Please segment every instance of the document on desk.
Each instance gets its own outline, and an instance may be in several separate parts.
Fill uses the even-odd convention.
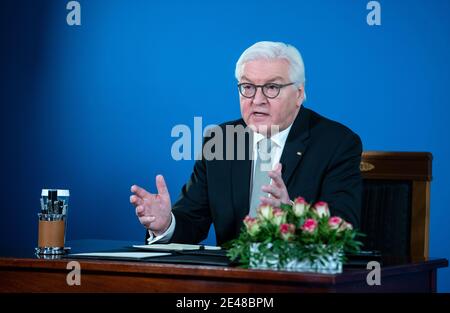
[[[219,246],[196,245],[190,244],[168,243],[170,244],[160,244],[138,245],[133,245],[133,249],[134,248],[142,250],[169,251],[173,251],[171,252],[179,251],[183,251],[206,250],[221,250],[221,247]]]
[[[71,257],[78,257],[99,258],[130,259],[144,259],[154,257],[159,257],[164,256],[171,255],[171,253],[157,252],[94,252],[90,253],[82,253],[70,254]]]

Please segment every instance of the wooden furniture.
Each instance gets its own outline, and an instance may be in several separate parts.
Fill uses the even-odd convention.
[[[432,154],[425,152],[381,152],[369,151],[362,154],[361,170],[364,181],[362,216],[362,231],[368,235],[366,248],[380,250],[384,254],[393,254],[408,255],[414,258],[428,258],[429,250],[430,191],[430,183],[432,179]],[[405,211],[399,214],[401,210]]]
[[[66,279],[71,269],[66,269],[70,259],[48,260],[34,258],[30,249],[29,256],[11,257],[0,257],[0,292],[153,292],[202,293],[236,293],[293,292],[436,292],[437,269],[448,266],[448,261],[444,259],[415,261],[405,260],[382,260],[380,285],[367,285],[367,277],[369,271],[366,267],[352,268],[344,268],[344,273],[335,275],[273,271],[249,270],[232,267],[168,264],[144,262],[93,260],[78,260],[81,268],[81,285],[68,286]],[[76,252],[89,251],[99,246],[97,242],[87,240],[81,242]]]
[[[206,293],[213,292],[217,293],[280,292],[436,292],[436,285],[437,269],[448,265],[446,260],[441,259],[416,263],[412,263],[382,268],[381,285],[369,286],[366,281],[368,270],[363,269],[355,270],[346,270],[343,274],[333,275],[252,270],[222,267],[164,264],[157,264],[137,262],[99,261],[80,261],[81,267],[81,285],[69,286],[66,281],[66,276],[70,273],[66,268],[68,261],[62,260],[53,260],[0,258],[0,292],[171,292]]]

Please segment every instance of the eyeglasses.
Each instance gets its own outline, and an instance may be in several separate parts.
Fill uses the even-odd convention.
[[[270,99],[276,98],[279,94],[282,88],[295,84],[293,82],[291,83],[283,84],[271,83],[267,83],[263,85],[257,85],[249,83],[242,83],[238,84],[238,88],[240,93],[243,97],[249,98],[253,98],[256,94],[258,88],[261,88],[264,95],[265,96]]]

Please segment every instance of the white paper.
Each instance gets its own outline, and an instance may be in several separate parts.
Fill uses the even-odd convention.
[[[169,244],[160,244],[138,245],[133,245],[134,248],[146,250],[164,250],[173,251],[192,250],[200,250],[202,246],[204,250],[219,250],[222,248],[219,246],[204,246],[200,245],[184,244],[171,243]]]
[[[82,256],[103,257],[110,257],[129,258],[142,258],[155,257],[171,255],[171,253],[155,252],[95,252],[93,253],[84,253],[70,254],[73,256]]]

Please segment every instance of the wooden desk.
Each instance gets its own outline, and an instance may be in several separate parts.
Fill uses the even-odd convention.
[[[425,261],[419,261],[381,267],[381,286],[369,286],[366,282],[366,278],[369,271],[365,269],[345,269],[343,274],[332,275],[253,270],[225,267],[168,264],[140,262],[96,260],[78,260],[81,265],[81,286],[69,286],[66,282],[66,277],[69,272],[66,268],[67,264],[70,260],[65,259],[57,260],[47,260],[28,257],[0,257],[0,292],[152,292],[217,293],[302,292],[436,292],[437,269],[448,266],[448,261],[444,259],[437,259]]]

